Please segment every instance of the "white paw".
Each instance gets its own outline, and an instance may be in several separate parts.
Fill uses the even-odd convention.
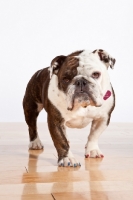
[[[29,147],[30,150],[38,150],[43,149],[43,145],[40,140],[38,136],[35,140],[30,142]]]
[[[62,167],[61,166],[67,167],[66,166],[74,167],[81,166],[81,165],[74,157],[70,150],[69,149],[68,156],[63,158],[63,159],[58,162],[58,166]]]
[[[104,156],[98,146],[97,143],[89,142],[88,142],[85,147],[85,158],[91,157],[92,158],[103,158]]]

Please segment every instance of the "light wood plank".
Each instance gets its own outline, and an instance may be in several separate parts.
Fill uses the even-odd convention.
[[[0,176],[0,184],[6,184],[13,183],[11,184],[30,183],[46,183],[57,182],[59,183],[64,182],[68,182],[89,181],[87,182],[94,181],[133,181],[133,170],[128,171],[128,173],[127,174],[127,170],[115,171],[108,170],[100,171],[93,170],[88,172],[89,171],[66,171],[66,169],[63,173],[63,171],[55,172],[35,173],[25,173],[23,174],[19,172],[13,171],[9,174],[5,173],[1,173]]]
[[[93,192],[85,192],[69,193],[70,192],[66,193],[53,193],[54,198],[57,200],[69,200],[67,199],[74,200],[132,200],[133,198],[133,192],[124,192],[120,191],[116,192],[107,192],[109,191],[101,192],[95,192],[91,191]]]
[[[133,181],[81,181],[77,182],[62,182],[42,183],[36,183],[16,184],[5,184],[1,185],[0,183],[0,196],[8,195],[18,195],[37,194],[48,194],[55,193],[78,192],[95,192],[93,191],[100,192],[104,192],[108,191],[113,192],[118,192],[120,191],[132,193],[133,191]]]
[[[30,194],[26,194],[28,195],[10,195],[10,198],[9,195],[6,195],[2,196],[4,195],[0,196],[0,199],[3,200],[10,200],[8,199],[13,200],[53,200],[53,198],[51,194],[40,194],[42,195],[38,194],[32,194],[34,195]]]

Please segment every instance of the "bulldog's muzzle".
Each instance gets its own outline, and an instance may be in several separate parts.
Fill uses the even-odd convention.
[[[99,85],[93,82],[93,83],[89,81],[83,77],[82,77],[74,80],[72,84],[68,87],[67,98],[67,109],[69,110],[73,110],[74,108],[82,106],[82,107],[86,107],[90,105],[93,106],[100,107],[102,104],[102,96],[101,91]]]

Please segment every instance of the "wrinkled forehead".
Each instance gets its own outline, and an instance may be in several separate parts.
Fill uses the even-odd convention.
[[[97,71],[101,72],[103,69],[101,68],[106,68],[100,60],[98,56],[98,55],[95,54],[87,50],[85,51],[84,51],[77,56],[68,56],[63,64],[62,69],[59,73],[59,76],[68,75],[75,75],[73,76],[79,75],[83,75],[83,76],[87,75],[89,76],[92,72]]]
[[[83,52],[78,56],[77,57],[79,61],[79,66],[77,68],[78,74],[81,75],[87,74],[91,73],[95,71],[102,71],[105,67],[101,61],[100,61],[98,56],[89,51],[85,51]]]

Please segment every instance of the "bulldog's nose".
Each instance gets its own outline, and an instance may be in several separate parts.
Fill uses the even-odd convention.
[[[83,88],[86,86],[87,82],[86,80],[82,78],[83,79],[80,79],[76,80],[75,85],[79,87],[81,90],[81,92],[83,92]]]

